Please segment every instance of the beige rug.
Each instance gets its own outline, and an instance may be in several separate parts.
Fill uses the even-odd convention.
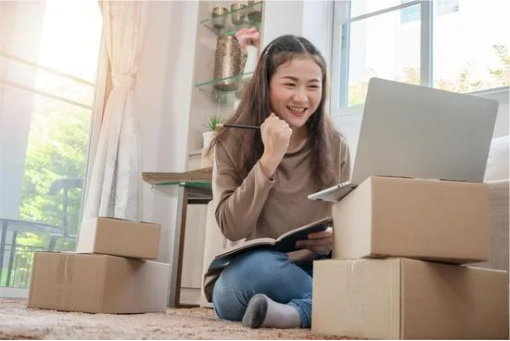
[[[0,339],[343,339],[339,337],[312,334],[308,329],[279,330],[275,329],[252,329],[246,328],[239,323],[219,320],[212,309],[203,308],[170,309],[164,314],[142,314],[126,315],[92,314],[34,309],[26,309],[26,300],[0,299]]]

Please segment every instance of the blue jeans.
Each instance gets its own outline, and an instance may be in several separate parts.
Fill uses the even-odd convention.
[[[290,305],[298,311],[301,319],[301,328],[311,328],[312,282],[313,269],[311,262],[301,266],[293,263],[288,258],[287,254],[267,249],[259,249],[239,255],[224,269],[214,286],[212,299],[216,313],[222,319],[237,321],[241,321],[249,301],[256,293],[262,293],[277,302]]]

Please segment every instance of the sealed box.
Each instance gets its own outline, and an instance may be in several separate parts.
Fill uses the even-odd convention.
[[[509,330],[507,274],[503,271],[473,268],[461,266],[398,258],[382,259],[336,260],[322,260],[314,262],[312,321],[312,332],[342,336],[376,339],[509,339]]]
[[[168,300],[169,280],[169,264],[105,255],[67,253],[35,252],[29,294],[28,307],[94,313],[130,313],[165,312]]]
[[[490,237],[488,188],[486,184],[449,181],[440,181],[385,177],[370,177],[340,201],[333,205],[332,214],[334,225],[334,234],[333,259],[355,259],[365,257],[373,257],[390,256],[442,261],[452,263],[467,263],[488,260]]]
[[[144,222],[138,222],[114,218],[104,217],[98,217],[89,220],[83,223],[80,230],[79,238],[76,253],[93,253],[114,255],[134,258],[147,259],[156,259],[158,252],[161,227],[159,224]]]

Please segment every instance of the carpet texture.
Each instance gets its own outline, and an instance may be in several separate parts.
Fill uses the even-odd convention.
[[[35,309],[27,309],[25,300],[5,299],[0,299],[0,339],[349,339],[345,338],[313,334],[307,329],[280,330],[276,329],[249,329],[237,322],[223,321],[218,319],[213,310],[204,308],[167,309],[166,313],[156,314],[157,313],[127,315],[93,314]]]

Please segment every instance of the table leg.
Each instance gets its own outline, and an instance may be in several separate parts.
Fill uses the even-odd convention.
[[[7,228],[8,222],[5,220],[3,220],[2,223],[2,227],[0,245],[0,286],[1,284],[1,276],[3,268],[4,256],[6,240],[7,232]]]
[[[180,306],[180,296],[181,282],[183,258],[184,245],[186,225],[186,218],[188,198],[188,191],[186,187],[180,185],[178,191],[178,197],[177,216],[174,237],[174,244],[172,250],[172,257],[170,261],[172,262],[172,271],[170,277],[169,307],[173,308]]]
[[[13,231],[13,233],[11,247],[8,265],[8,269],[6,282],[6,286],[10,286],[12,270],[15,255],[16,247],[16,240],[18,231]]]

